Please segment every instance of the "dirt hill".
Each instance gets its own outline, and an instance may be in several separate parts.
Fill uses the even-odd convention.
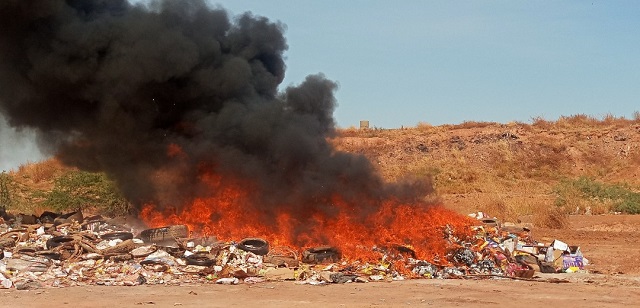
[[[583,177],[607,185],[626,185],[636,193],[640,184],[640,121],[608,117],[600,120],[581,115],[564,117],[554,122],[537,119],[531,124],[517,123],[504,124],[479,122],[467,122],[457,125],[444,125],[440,126],[420,125],[414,128],[394,129],[344,129],[333,141],[338,150],[361,154],[369,158],[386,180],[391,181],[414,177],[431,176],[437,192],[445,205],[465,213],[481,210],[509,219],[516,220],[533,213],[541,207],[548,207],[556,203],[558,185],[563,181],[570,181]],[[578,204],[576,212],[592,211],[605,212],[607,207],[588,209]]]

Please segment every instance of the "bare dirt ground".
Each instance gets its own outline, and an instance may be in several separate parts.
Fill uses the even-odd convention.
[[[244,284],[232,286],[211,284],[199,285],[114,287],[96,286],[21,291],[13,289],[3,290],[0,296],[0,307],[201,307],[240,306],[285,307],[312,305],[326,307],[368,307],[423,306],[444,307],[475,306],[488,304],[493,306],[544,307],[549,306],[608,307],[633,306],[640,302],[640,251],[637,243],[640,233],[640,216],[618,215],[599,216],[572,216],[570,230],[534,229],[534,237],[540,241],[550,241],[556,238],[573,245],[579,245],[591,264],[587,266],[589,273],[558,274],[539,274],[535,281],[495,279],[487,280],[414,280],[405,281],[335,284],[322,286],[300,285],[290,281],[255,284]]]

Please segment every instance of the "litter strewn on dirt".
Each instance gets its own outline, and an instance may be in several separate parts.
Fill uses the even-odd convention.
[[[176,225],[143,230],[136,234],[127,226],[115,224],[99,216],[84,219],[81,213],[71,213],[50,219],[38,219],[32,224],[0,222],[0,284],[2,288],[30,289],[87,285],[109,285],[132,286],[143,284],[215,283],[232,285],[243,283],[290,280],[300,284],[318,285],[332,283],[388,281],[422,278],[450,279],[455,278],[486,278],[534,279],[538,273],[576,272],[583,271],[588,262],[578,247],[556,240],[551,243],[539,243],[532,237],[530,227],[504,224],[480,211],[471,215],[479,221],[473,228],[473,237],[462,239],[452,237],[453,231],[446,227],[442,231],[449,244],[448,254],[430,261],[418,259],[412,247],[403,245],[393,245],[370,247],[380,257],[375,262],[345,259],[337,248],[330,246],[308,247],[301,251],[294,247],[270,246],[268,239],[250,238],[227,242],[211,237],[191,237],[187,225]]]

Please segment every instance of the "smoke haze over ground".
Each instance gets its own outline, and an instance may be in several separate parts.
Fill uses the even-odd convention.
[[[389,185],[382,182],[364,157],[334,151],[326,139],[335,131],[333,112],[336,106],[334,95],[338,85],[320,74],[308,76],[301,84],[278,92],[285,73],[283,54],[287,47],[282,24],[249,14],[230,16],[224,10],[210,7],[203,1],[154,1],[134,6],[126,1],[33,0],[3,0],[0,5],[0,110],[13,126],[35,128],[44,146],[56,149],[56,155],[65,163],[92,171],[104,171],[117,182],[128,199],[137,205],[147,202],[176,205],[200,195],[205,195],[208,188],[199,181],[203,169],[212,170],[224,179],[251,179],[256,199],[266,206],[285,204],[303,205],[330,212],[327,202],[336,193],[349,201],[365,196],[374,200],[391,195],[416,200],[432,190],[430,185]]]
[[[45,157],[35,143],[35,132],[30,129],[16,129],[9,126],[4,117],[0,113],[0,171],[8,171],[14,169],[21,164],[28,162],[37,162]]]

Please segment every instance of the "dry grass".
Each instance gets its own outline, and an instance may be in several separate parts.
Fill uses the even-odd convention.
[[[497,218],[504,222],[511,222],[515,223],[526,222],[532,222],[531,218],[534,213],[538,213],[540,208],[547,208],[553,205],[554,202],[553,197],[546,195],[526,194],[515,194],[512,192],[488,192],[486,193],[454,194],[444,195],[445,205],[449,208],[463,214],[467,214],[481,211],[489,215]]]
[[[497,123],[493,122],[486,122],[468,121],[464,121],[463,123],[456,125],[453,126],[453,128],[458,129],[482,128],[486,128],[485,127],[498,125]]]
[[[52,190],[55,179],[63,174],[71,168],[65,166],[56,159],[50,159],[41,162],[33,163],[29,163],[22,165],[15,171],[9,172],[12,179],[10,190],[12,202],[10,211],[14,212],[31,213],[38,215],[44,211],[50,209],[40,205],[44,199],[37,192],[42,192]]]
[[[629,151],[631,152],[627,155],[630,161],[630,164],[635,166],[640,165],[640,148],[637,148],[633,150],[635,151]]]
[[[591,127],[596,126],[600,124],[598,119],[584,114],[578,114],[571,116],[562,116],[556,121],[555,126],[558,128],[564,128],[562,129],[581,127]]]
[[[432,176],[437,193],[444,197],[445,205],[463,213],[469,213],[481,210],[505,220],[518,220],[525,215],[535,215],[536,224],[552,227],[566,227],[566,215],[572,213],[586,213],[597,214],[609,212],[610,206],[576,199],[575,204],[560,208],[554,207],[555,196],[551,190],[564,178],[593,177],[605,181],[626,182],[636,186],[640,184],[637,173],[640,168],[640,145],[635,137],[640,130],[636,125],[640,118],[640,112],[631,120],[610,115],[599,118],[583,114],[561,117],[554,122],[540,117],[532,119],[532,124],[516,123],[503,124],[469,121],[456,125],[444,125],[436,126],[420,122],[416,128],[376,131],[376,136],[385,141],[371,142],[355,147],[342,144],[340,149],[365,155],[371,159],[387,180],[393,181],[408,176]],[[370,138],[371,132],[351,132],[361,138]],[[629,137],[623,141],[615,140],[616,135]],[[351,146],[356,144],[350,139]]]
[[[608,126],[611,127],[622,127],[638,123],[640,116],[640,112],[634,112],[632,120],[624,117],[617,117],[611,114],[607,114],[599,118],[584,114],[579,114],[568,116],[561,116],[555,121],[547,120],[541,117],[536,117],[532,119],[532,126],[541,129],[569,129],[600,128]]]
[[[521,165],[520,169],[523,173],[523,177],[533,177],[541,179],[557,179],[559,174],[566,173],[571,166],[571,159],[567,154],[567,149],[566,145],[553,141],[554,142],[533,144],[516,154],[516,161]]]
[[[535,226],[539,227],[543,227],[555,229],[563,229],[568,228],[570,224],[568,218],[568,214],[563,208],[552,205],[542,205],[537,207],[535,212],[533,214],[533,222]]]
[[[562,199],[566,201],[562,206],[557,206],[562,212],[576,215],[583,214],[591,214],[595,215],[604,214],[611,212],[613,208],[613,202],[609,201],[603,202],[584,198],[581,192],[577,190],[566,190]]]
[[[419,122],[416,127],[416,129],[421,130],[429,130],[433,128],[434,126],[429,123],[425,122]]]
[[[503,196],[497,195],[491,195],[479,208],[481,211],[493,216],[504,222],[520,222],[519,214],[513,206],[509,205],[507,200]]]
[[[538,129],[540,129],[544,130],[553,128],[555,123],[552,121],[547,120],[542,117],[535,117],[531,119],[532,126]]]
[[[603,115],[602,122],[606,125],[610,125],[620,127],[633,123],[633,120],[626,119],[625,117],[617,117],[609,113],[604,116]]]
[[[12,172],[12,174],[19,175],[20,181],[26,184],[30,183],[37,184],[43,182],[47,182],[51,181],[56,177],[62,174],[66,170],[69,168],[61,164],[58,160],[54,159],[50,159],[41,162],[33,163],[29,163],[22,165],[18,168],[17,172]]]

